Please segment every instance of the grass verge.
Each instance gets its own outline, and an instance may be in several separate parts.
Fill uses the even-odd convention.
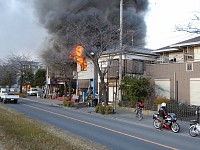
[[[62,150],[66,149],[73,150],[92,150],[96,149],[100,150],[107,149],[107,148],[101,145],[72,134],[67,132],[60,129],[58,129],[50,125],[30,118],[4,105],[0,104],[0,145],[4,145],[3,146],[3,149],[10,150],[14,150],[12,149],[19,150]]]

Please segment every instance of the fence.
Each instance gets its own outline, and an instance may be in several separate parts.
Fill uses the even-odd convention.
[[[192,106],[184,104],[178,104],[175,102],[171,101],[171,102],[167,104],[167,111],[171,113],[175,113],[177,116],[178,120],[182,120],[187,121],[193,120],[195,119],[199,121],[200,117],[199,118],[200,114],[200,107],[198,106]],[[145,103],[144,101],[145,110],[149,110],[154,111],[156,112],[158,109],[158,105],[152,102],[150,102],[146,101]],[[136,104],[136,103],[129,101],[124,101],[120,103],[120,106],[123,107],[131,108],[135,108]]]

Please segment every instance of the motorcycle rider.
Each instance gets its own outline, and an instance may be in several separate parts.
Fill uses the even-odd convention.
[[[159,114],[160,120],[160,124],[159,129],[162,130],[163,120],[167,118],[168,114],[167,112],[166,103],[163,102],[161,105],[161,107],[160,107],[158,112]]]

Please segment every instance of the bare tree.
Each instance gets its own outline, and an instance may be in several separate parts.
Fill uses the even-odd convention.
[[[194,33],[199,34],[200,32],[200,26],[199,22],[200,24],[200,19],[199,12],[196,12],[193,17],[187,25],[176,25],[175,27],[176,31],[184,31],[190,33]]]
[[[20,93],[22,93],[22,89],[24,82],[23,84],[23,79],[27,72],[27,68],[29,68],[31,64],[32,60],[30,56],[27,54],[26,56],[25,54],[21,55],[15,55],[13,54],[9,56],[6,59],[6,63],[9,67],[10,65],[10,69],[15,72],[15,75],[20,77]]]
[[[16,74],[14,70],[12,70],[11,66],[5,63],[2,63],[0,67],[0,73],[1,71],[0,78],[0,85],[5,86],[11,87],[12,85],[16,83]]]

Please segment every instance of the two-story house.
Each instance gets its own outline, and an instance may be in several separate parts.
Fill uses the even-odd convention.
[[[102,70],[103,70],[108,67],[109,67],[108,71],[105,78],[105,81],[107,84],[108,101],[111,103],[117,101],[118,101],[119,93],[118,91],[119,87],[119,77],[118,79],[119,73],[119,56],[122,55],[122,77],[127,75],[131,76],[135,76],[137,75],[141,76],[146,75],[146,64],[148,64],[154,62],[159,55],[154,53],[150,49],[134,47],[130,46],[124,46],[122,52],[118,49],[111,49],[104,52],[99,60],[99,65],[100,65]]]
[[[200,105],[200,37],[196,37],[191,39],[187,40],[174,44],[158,49],[152,52],[159,54],[160,56],[155,64],[147,64],[146,66],[147,76],[151,77],[152,80],[155,84],[157,96],[165,96],[166,98],[175,100],[180,103],[186,103],[192,105]]]

